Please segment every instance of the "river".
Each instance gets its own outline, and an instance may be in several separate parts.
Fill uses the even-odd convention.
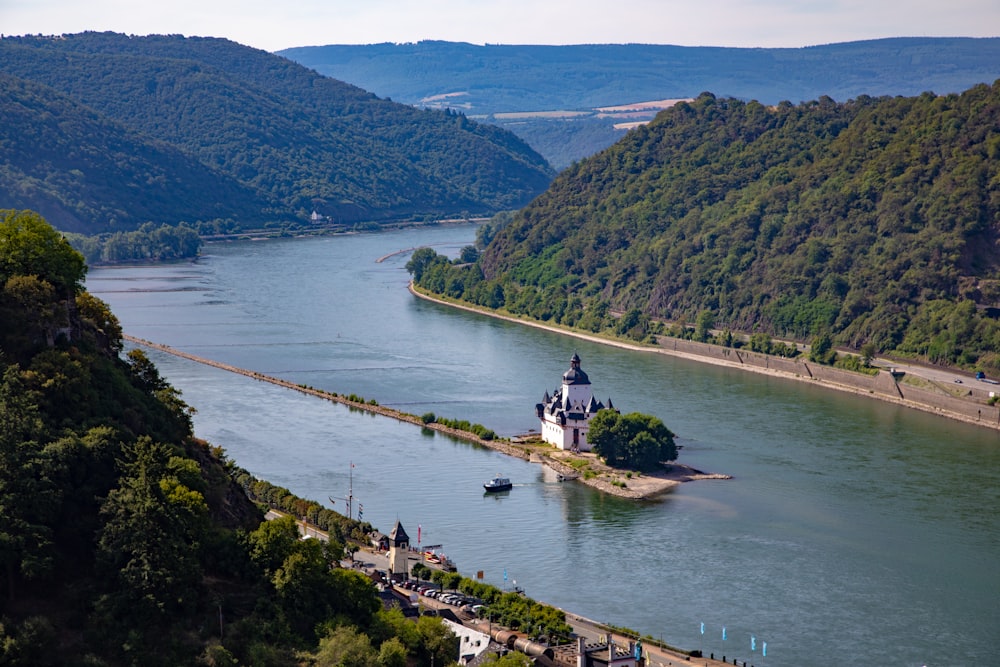
[[[658,501],[633,502],[607,496],[576,483],[561,483],[540,467],[402,424],[161,353],[148,354],[196,411],[195,430],[252,473],[344,512],[349,489],[363,508],[363,519],[387,532],[398,518],[414,539],[420,525],[423,545],[438,544],[466,576],[482,570],[487,581],[501,587],[521,586],[532,598],[690,648],[764,665],[872,664],[915,665],[1000,664],[1000,436],[997,432],[803,383],[663,356],[608,347],[422,301],[406,292],[408,252],[375,261],[399,249],[427,245],[453,256],[474,238],[473,226],[458,225],[372,234],[211,244],[195,263],[91,269],[87,288],[111,305],[127,333],[213,359],[339,393],[353,393],[417,415],[428,411],[481,423],[507,437],[538,428],[533,406],[557,386],[574,352],[579,354],[597,397],[623,410],[656,414],[678,435],[681,461],[706,471],[732,474],[733,479],[690,482]],[[498,472],[513,479],[516,487],[507,494],[484,495],[481,483]]]

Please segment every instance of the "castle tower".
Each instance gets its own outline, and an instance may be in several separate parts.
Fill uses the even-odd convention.
[[[398,518],[389,536],[388,571],[390,578],[394,575],[401,575],[407,579],[409,575],[408,563],[409,547],[409,537]]]
[[[590,447],[586,436],[589,429],[589,419],[605,406],[594,398],[588,374],[582,370],[580,357],[575,353],[570,361],[570,369],[563,374],[561,386],[550,396],[546,391],[542,403],[536,404],[536,414],[540,421],[543,440],[552,444],[561,449],[567,449],[575,451],[589,451]]]

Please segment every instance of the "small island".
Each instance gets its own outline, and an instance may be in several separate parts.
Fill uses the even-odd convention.
[[[580,355],[574,354],[570,360],[570,368],[563,374],[561,385],[550,394],[546,391],[541,402],[534,406],[541,429],[540,436],[518,438],[520,444],[537,446],[535,457],[553,469],[564,479],[575,479],[606,492],[629,498],[650,498],[671,491],[682,482],[697,479],[729,479],[727,475],[707,474],[676,462],[678,452],[673,433],[658,418],[636,412],[622,415],[609,398],[606,405],[594,397],[589,375],[582,369]]]

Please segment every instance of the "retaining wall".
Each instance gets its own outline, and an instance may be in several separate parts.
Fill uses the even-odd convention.
[[[900,383],[886,369],[873,376],[818,364],[801,359],[788,359],[746,350],[730,348],[708,343],[664,337],[658,341],[662,350],[692,357],[700,357],[708,361],[715,360],[750,370],[769,372],[799,379],[812,379],[821,383],[895,402],[951,418],[1000,429],[1000,406],[988,405],[990,391],[1000,392],[1000,385],[993,389],[969,385],[965,397],[954,397],[944,393]]]

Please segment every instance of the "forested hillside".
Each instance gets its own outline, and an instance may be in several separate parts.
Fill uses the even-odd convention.
[[[1000,246],[1000,82],[977,86],[960,95],[870,98],[839,104],[828,98],[799,105],[785,103],[772,107],[704,94],[692,103],[678,105],[607,150],[567,170],[537,199],[494,237],[476,264],[455,266],[422,258],[420,284],[477,303],[595,331],[610,327],[641,337],[643,318],[715,323],[715,328],[808,340],[827,333],[837,343],[859,349],[863,345],[939,363],[1000,369]],[[618,310],[629,316],[620,321],[609,316]]]
[[[268,200],[256,190],[214,170],[173,146],[147,138],[47,87],[0,73],[0,141],[4,147],[0,157],[0,204],[38,211],[68,232],[129,229],[149,220],[187,221],[225,219],[260,225],[267,221]]]
[[[163,36],[133,37],[109,33],[86,33],[53,38],[27,37],[0,39],[0,71],[23,81],[8,79],[4,86],[29,98],[0,106],[5,133],[20,135],[23,142],[45,140],[45,160],[34,165],[2,155],[4,206],[30,206],[52,213],[54,223],[97,232],[134,228],[147,221],[172,224],[224,218],[307,222],[313,210],[336,222],[475,214],[519,207],[543,190],[553,175],[545,161],[516,136],[490,125],[480,125],[446,111],[423,111],[382,99],[353,86],[321,76],[283,58],[221,39]],[[76,103],[69,112],[87,117],[88,123],[68,117],[66,124],[57,121],[70,102],[25,81],[49,87]],[[152,200],[141,208],[134,199],[149,187]],[[205,200],[202,190],[218,183],[215,201]],[[163,201],[162,190],[171,189],[182,202]],[[136,176],[149,166],[148,184]],[[107,142],[106,158],[95,156]],[[144,155],[150,164],[141,163],[133,154]]]
[[[192,436],[192,410],[139,348],[124,353],[121,326],[105,304],[82,289],[86,268],[83,257],[35,211],[0,210],[0,568],[0,664],[19,667],[144,665],[150,667],[264,665],[271,667],[444,667],[457,664],[460,641],[439,616],[404,612],[397,597],[383,598],[369,575],[341,564],[347,555],[370,543],[373,528],[257,478],[226,457],[222,449]],[[488,607],[492,622],[566,639],[571,630],[562,611],[477,580],[416,563],[410,574],[474,597]],[[301,539],[296,517],[304,517],[330,539]],[[264,520],[264,509],[282,510],[287,516]],[[495,657],[484,656],[483,666],[497,663]]]
[[[106,305],[82,289],[86,267],[81,256],[35,212],[2,210],[0,214],[0,564],[0,664],[29,667],[52,665],[336,665],[346,645],[370,667],[445,665],[457,658],[456,644],[438,618],[409,624],[399,612],[384,612],[372,582],[360,573],[339,567],[346,537],[364,537],[362,525],[254,479],[225,458],[222,450],[192,436],[190,410],[145,355],[135,349],[120,359],[123,344],[119,324]],[[264,492],[272,503],[290,502],[331,533],[330,543],[300,539],[293,519],[264,522],[262,510],[248,500],[243,487]]]

